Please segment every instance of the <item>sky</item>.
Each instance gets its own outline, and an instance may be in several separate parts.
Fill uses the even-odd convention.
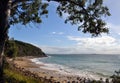
[[[25,42],[30,43],[40,48],[47,54],[120,54],[120,16],[120,9],[119,11],[120,5],[120,0],[104,0],[104,5],[105,5],[109,8],[111,15],[110,17],[106,17],[105,20],[109,28],[110,32],[109,34],[102,34],[102,36],[96,37],[91,37],[91,35],[89,34],[85,34],[78,30],[77,26],[75,24],[74,26],[69,23],[67,24],[64,23],[65,18],[60,18],[56,13],[56,3],[51,3],[48,8],[49,12],[48,18],[43,17],[43,21],[42,24],[35,24],[31,23],[25,26],[20,24],[12,25],[9,31],[9,37],[12,38],[12,37],[16,40],[24,41]]]

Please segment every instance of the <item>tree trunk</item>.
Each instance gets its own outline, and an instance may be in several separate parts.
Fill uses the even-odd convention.
[[[3,71],[4,63],[4,42],[6,41],[0,41],[0,83],[4,83]]]
[[[0,83],[4,83],[3,74],[4,60],[4,49],[5,41],[7,40],[8,36],[9,22],[8,23],[9,19],[8,21],[10,15],[10,11],[11,1],[13,0],[0,0]]]

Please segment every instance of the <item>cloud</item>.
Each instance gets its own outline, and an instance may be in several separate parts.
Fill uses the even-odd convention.
[[[117,34],[120,35],[120,33]]]
[[[43,51],[48,54],[69,54],[73,53],[73,48],[72,47],[68,48],[70,47],[60,47],[48,46],[41,46],[40,49],[41,47]]]
[[[71,40],[78,42],[78,45],[81,44],[79,45],[83,44],[87,44],[88,46],[93,45],[99,45],[97,46],[101,45],[100,46],[105,44],[106,45],[110,45],[110,46],[115,43],[116,39],[112,37],[108,36],[99,37],[93,38],[83,38],[71,36],[68,36],[68,39]]]
[[[74,41],[76,41],[77,42],[76,47],[79,49],[85,49],[87,53],[89,50],[89,52],[101,54],[119,54],[120,52],[119,53],[120,49],[119,51],[120,47],[120,41],[119,40],[114,38],[110,36],[106,36],[94,38],[83,38],[71,36],[68,36],[68,39]]]
[[[56,34],[56,32],[52,32],[52,34]]]
[[[50,34],[57,35],[63,35],[65,33],[61,32],[53,32]]]
[[[99,54],[120,54],[120,38],[119,40],[120,32],[120,25],[115,25],[111,23],[107,23],[109,24],[107,25],[110,29],[110,35],[104,35],[101,37],[96,37],[92,38],[90,37],[74,36],[67,36],[67,41],[69,45],[67,48],[67,46],[61,47],[53,46],[55,47],[51,46],[44,46],[41,48],[45,51],[44,52],[51,54],[94,54],[92,53]],[[62,35],[65,33],[61,32],[53,32],[50,34],[57,35]],[[64,42],[66,42],[65,40]],[[72,45],[71,43],[72,41]]]
[[[107,26],[110,28],[110,34],[106,36],[106,35],[101,36],[103,37],[96,37],[92,38],[90,37],[74,36],[67,36],[67,43],[70,45],[68,46],[61,47],[53,46],[43,46],[41,47],[45,53],[52,54],[95,54],[93,53],[98,54],[120,54],[120,37],[119,39],[120,33],[120,25],[117,25],[110,23],[109,22]],[[62,35],[66,33],[61,32],[53,32],[50,34],[55,35]],[[65,40],[64,42],[66,42]],[[72,45],[71,43],[72,41]]]
[[[41,46],[40,49],[41,47],[43,51],[48,54],[120,54],[120,41],[110,36],[106,36],[95,38],[82,38],[74,36],[68,36],[67,39],[68,37],[69,41],[75,41],[76,43],[77,44],[73,46],[73,45],[68,47],[64,47],[48,46]]]

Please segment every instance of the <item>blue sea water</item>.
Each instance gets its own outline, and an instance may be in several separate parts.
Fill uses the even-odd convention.
[[[57,70],[62,73],[68,73],[72,75],[76,75],[88,77],[94,78],[98,79],[102,77],[105,78],[103,77],[108,77],[112,75],[113,75],[115,70],[119,70],[120,68],[120,55],[112,55],[106,54],[108,55],[102,54],[49,54],[47,58],[37,58],[33,60],[33,62],[40,63],[44,64],[43,68],[47,69],[56,70]]]

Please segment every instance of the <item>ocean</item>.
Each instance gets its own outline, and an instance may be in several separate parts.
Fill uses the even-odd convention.
[[[102,77],[103,78],[107,78],[112,75],[113,75],[115,70],[119,70],[120,68],[120,55],[108,54],[49,54],[48,57],[42,58],[36,58],[32,59],[32,61],[38,64],[43,64],[45,65],[40,68],[52,70],[56,70],[63,74],[77,75],[80,76],[91,78],[98,79]]]

